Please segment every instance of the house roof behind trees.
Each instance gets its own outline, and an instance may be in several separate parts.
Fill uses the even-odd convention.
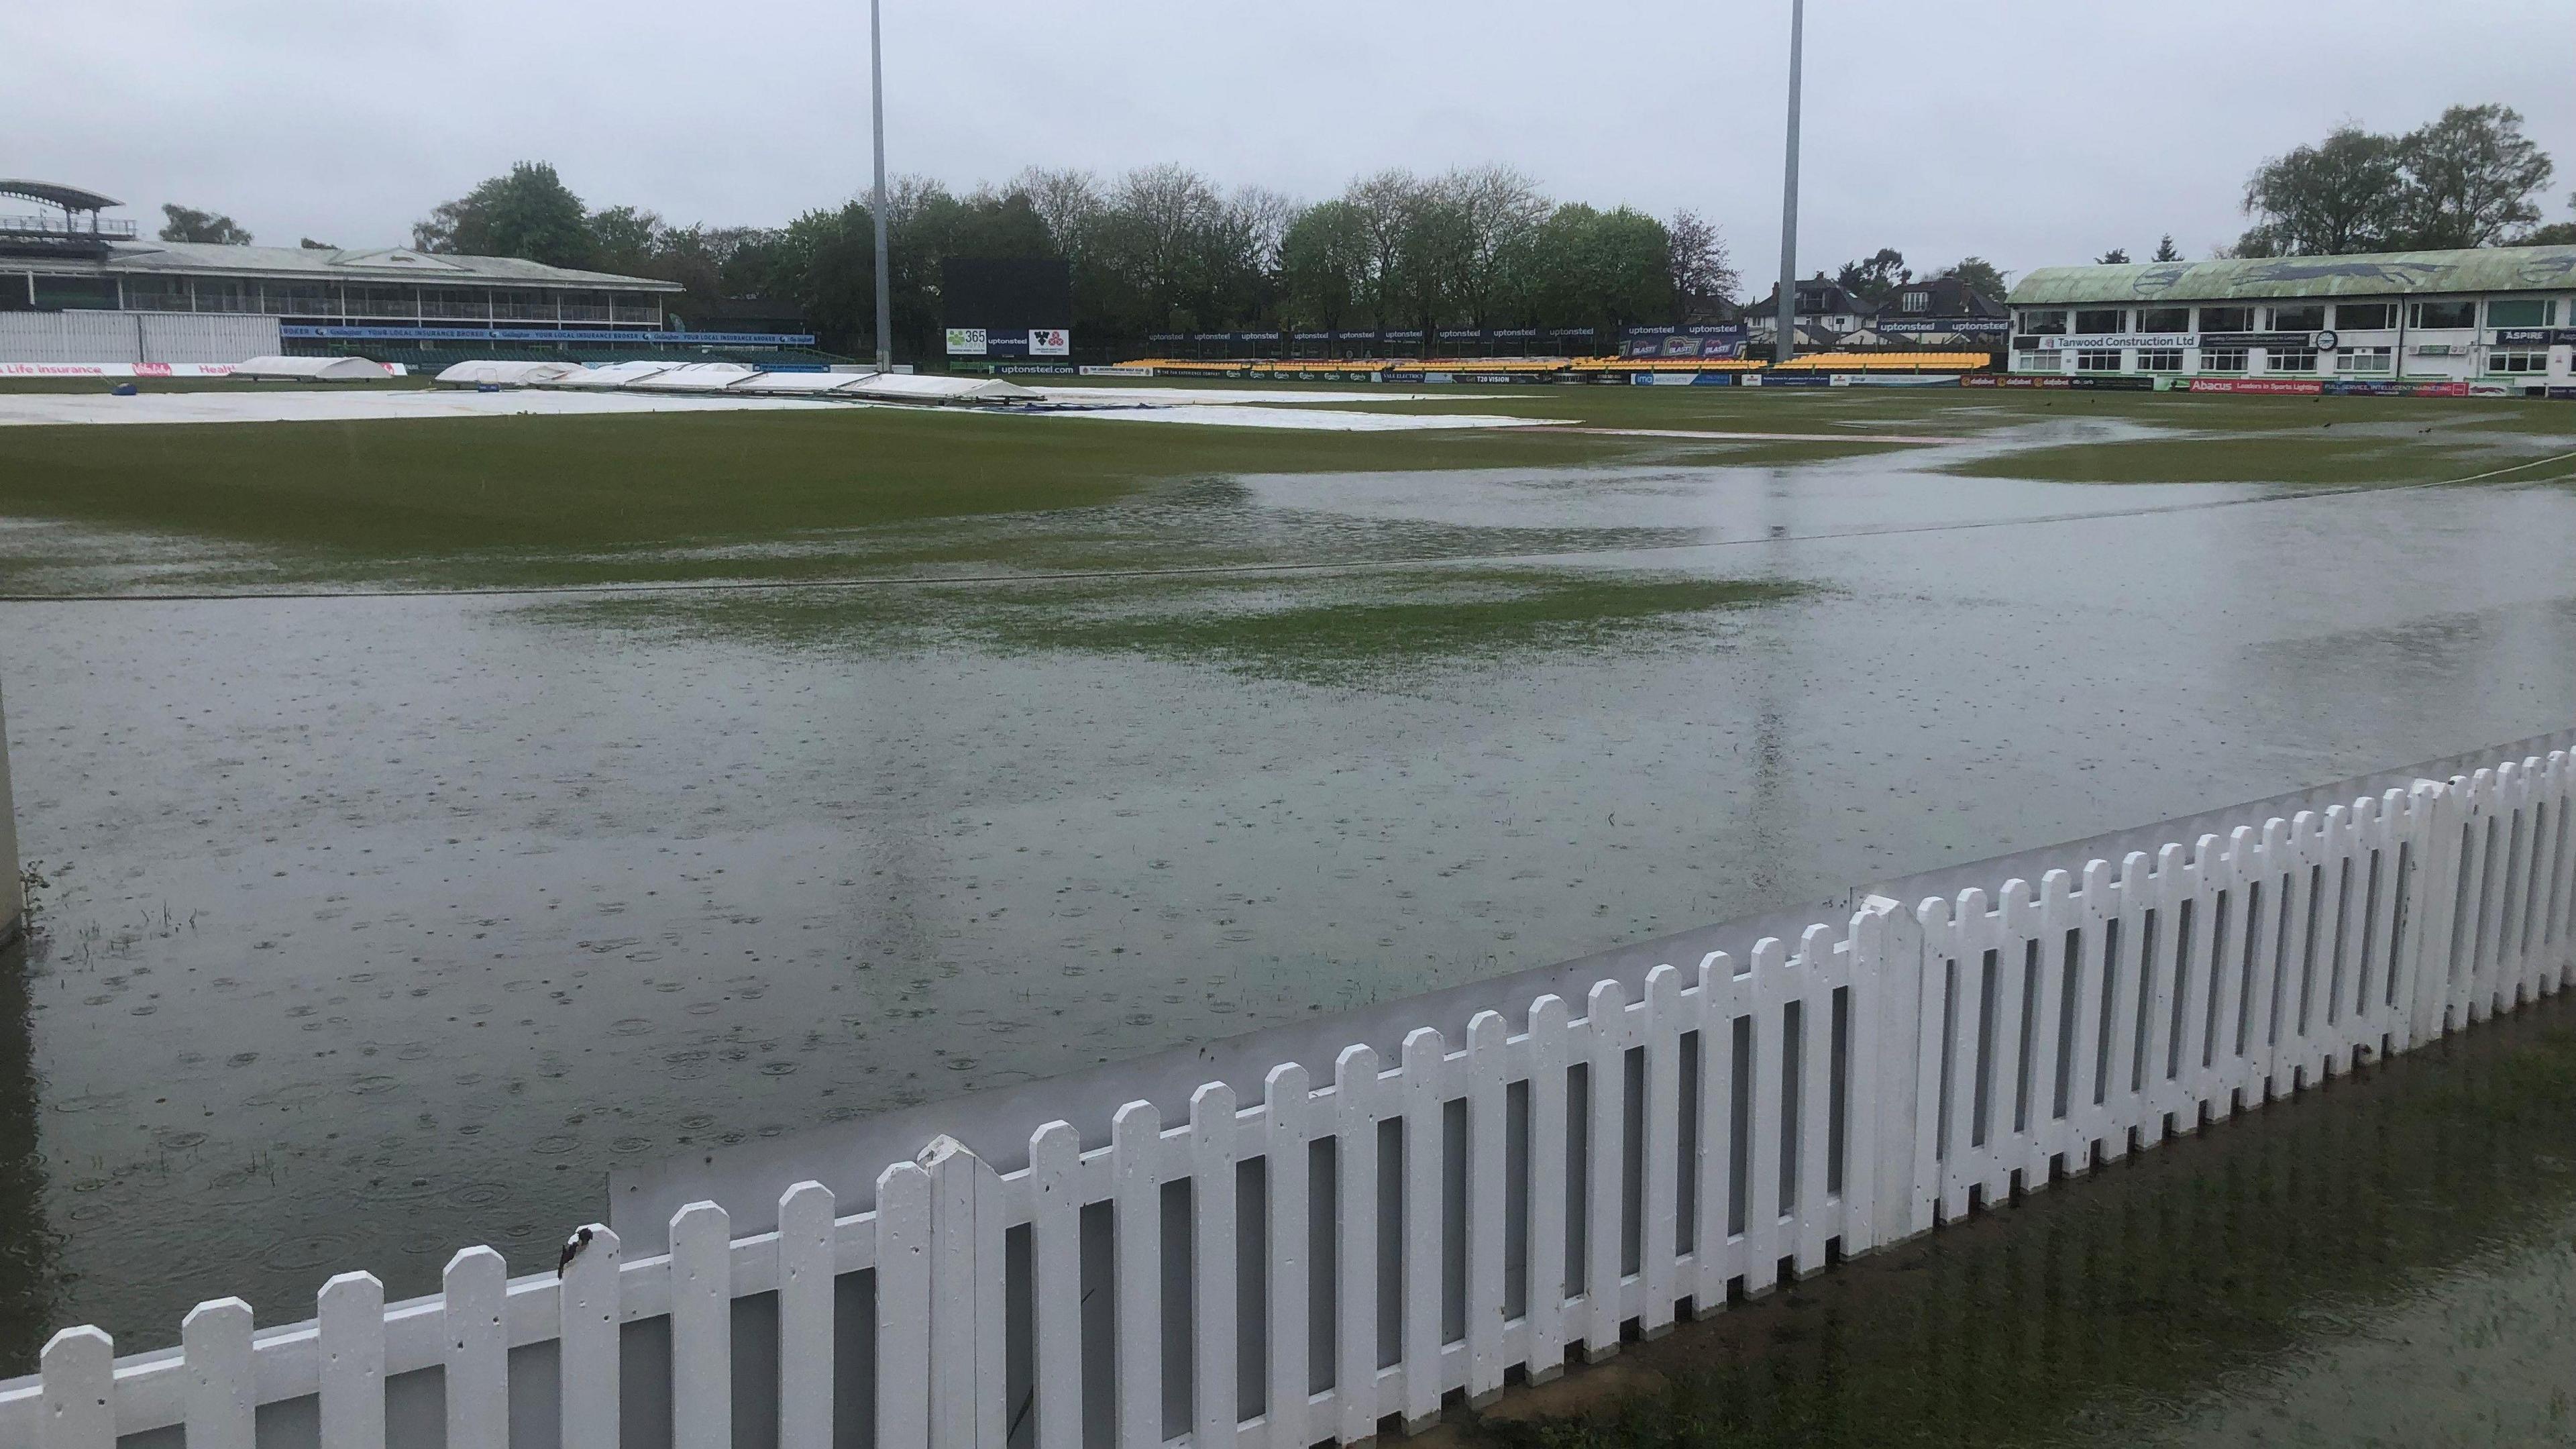
[[[2009,300],[2013,305],[2223,300],[2326,296],[2375,296],[2396,293],[2481,293],[2576,290],[2576,246],[2538,246],[2136,264],[2052,267],[2033,270],[2012,287]]]

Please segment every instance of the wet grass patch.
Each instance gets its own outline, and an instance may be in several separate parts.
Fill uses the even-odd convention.
[[[2576,1003],[2562,997],[2204,1132],[1733,1309],[1448,1431],[1453,1441],[1504,1449],[1848,1449],[1884,1445],[2129,1445],[2143,1442],[2312,1444],[2576,1442],[2576,1410],[2552,1364],[2576,1361],[2576,1313],[2564,1291],[2576,1214]]]
[[[992,623],[995,636],[1010,644],[1201,663],[1254,677],[1324,685],[1380,683],[1427,668],[1485,665],[1561,652],[1591,653],[1649,643],[1699,615],[1793,598],[1811,588],[1795,582],[1536,570],[1460,570],[1408,574],[1398,578],[1358,576],[1281,589],[1174,585],[1121,597],[1104,611],[1004,609]],[[1190,608],[1153,607],[1175,592]]]

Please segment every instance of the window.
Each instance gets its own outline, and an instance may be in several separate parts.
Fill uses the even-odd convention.
[[[2340,374],[2385,374],[2392,370],[2393,348],[2384,347],[2345,348],[2337,354],[2336,369]]]
[[[2121,369],[2122,353],[2117,349],[2079,351],[2076,355],[2075,371],[2083,372],[2117,372]]]
[[[2239,332],[2251,330],[2251,309],[2244,307],[2204,307],[2199,309],[2199,330],[2206,332]]]
[[[1917,290],[1904,293],[1902,300],[1902,310],[1909,313],[1922,313],[1928,311],[1928,292]]]
[[[187,279],[179,277],[128,276],[123,281],[124,306],[129,310],[144,311],[188,311],[193,308]]]
[[[2319,303],[2302,303],[2272,307],[2271,330],[2282,332],[2313,332],[2325,328],[2326,305]]]
[[[2555,304],[2553,299],[2491,300],[2487,305],[2489,327],[2547,327],[2555,324]]]
[[[2356,331],[2389,329],[2395,325],[2395,306],[2388,303],[2343,303],[2336,307],[2336,325],[2340,330]]]
[[[2064,311],[2051,309],[2042,311],[2024,311],[2018,315],[2017,330],[2025,334],[2063,335],[2066,331],[2066,315]]]
[[[2494,374],[2540,374],[2548,371],[2548,353],[2544,350],[2532,351],[2496,351],[2489,354],[2487,372]]]
[[[2144,349],[2138,353],[2138,366],[2141,371],[2153,373],[2176,373],[2182,370],[2183,352],[2178,348]]]
[[[2408,326],[2420,329],[2439,329],[2470,328],[2476,326],[2476,304],[2472,301],[2444,301],[2440,302],[2417,302],[2408,304]]]
[[[2247,369],[2248,351],[2242,348],[2225,348],[2213,349],[2203,348],[2200,353],[2200,369],[2204,372],[2242,372]]]
[[[2016,354],[2016,361],[2024,371],[2053,373],[2061,370],[2061,353],[2054,351],[2034,351]]]
[[[2079,334],[2103,334],[2116,333],[2122,330],[2123,320],[2123,310],[2114,308],[2079,310],[2075,313],[2074,331]]]
[[[2138,330],[2144,333],[2180,333],[2191,331],[2189,309],[2180,307],[2142,309],[2139,315]]]
[[[2318,352],[2311,348],[2282,348],[2266,350],[2265,371],[2273,373],[2294,374],[2315,374],[2318,364]]]

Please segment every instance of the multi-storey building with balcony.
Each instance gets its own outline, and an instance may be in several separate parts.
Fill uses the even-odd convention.
[[[2576,344],[2576,246],[2537,246],[2395,253],[2041,268],[2012,287],[2012,374],[2277,380],[2284,386],[2320,382],[2461,385],[2479,391],[2542,392],[2571,386],[2571,344]]]
[[[163,319],[160,335],[181,335],[180,317],[274,319],[278,352],[314,354],[359,352],[385,361],[435,361],[450,354],[503,355],[536,349],[588,358],[629,353],[636,348],[811,347],[811,335],[679,331],[665,306],[683,287],[668,281],[544,265],[525,259],[433,253],[402,247],[363,249],[203,244],[140,239],[132,222],[100,217],[116,200],[78,189],[24,181],[0,181],[0,197],[56,208],[53,215],[0,216],[0,312],[123,313]]]

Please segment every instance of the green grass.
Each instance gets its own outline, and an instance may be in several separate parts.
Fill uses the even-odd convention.
[[[1430,671],[1503,666],[1553,653],[1632,650],[1670,641],[1701,617],[1790,599],[1813,591],[1803,582],[1544,568],[1432,568],[1276,575],[1152,577],[980,586],[930,584],[771,593],[599,599],[553,605],[531,616],[558,628],[755,640],[786,651],[905,652],[968,644],[989,652],[1137,656],[1225,671],[1247,678],[1330,686],[1402,689]]]
[[[782,581],[952,565],[1013,569],[1135,566],[1151,554],[1186,563],[1265,561],[1261,538],[1195,539],[1132,516],[1085,525],[1085,511],[1240,475],[1631,466],[1790,469],[1837,460],[1882,457],[1888,466],[2040,481],[2434,482],[2576,446],[2576,410],[2545,403],[2383,399],[2180,398],[2154,394],[1530,387],[1460,389],[1428,401],[1370,401],[1371,410],[1546,416],[1593,426],[1818,433],[1830,441],[1708,441],[1509,431],[1329,433],[882,409],[233,424],[0,427],[0,517],[23,523],[0,554],[0,591],[305,585],[523,586],[732,578]],[[1964,458],[1870,440],[1889,431],[1977,439],[1980,454]],[[1292,393],[1336,390],[1333,384],[1284,384]]]

